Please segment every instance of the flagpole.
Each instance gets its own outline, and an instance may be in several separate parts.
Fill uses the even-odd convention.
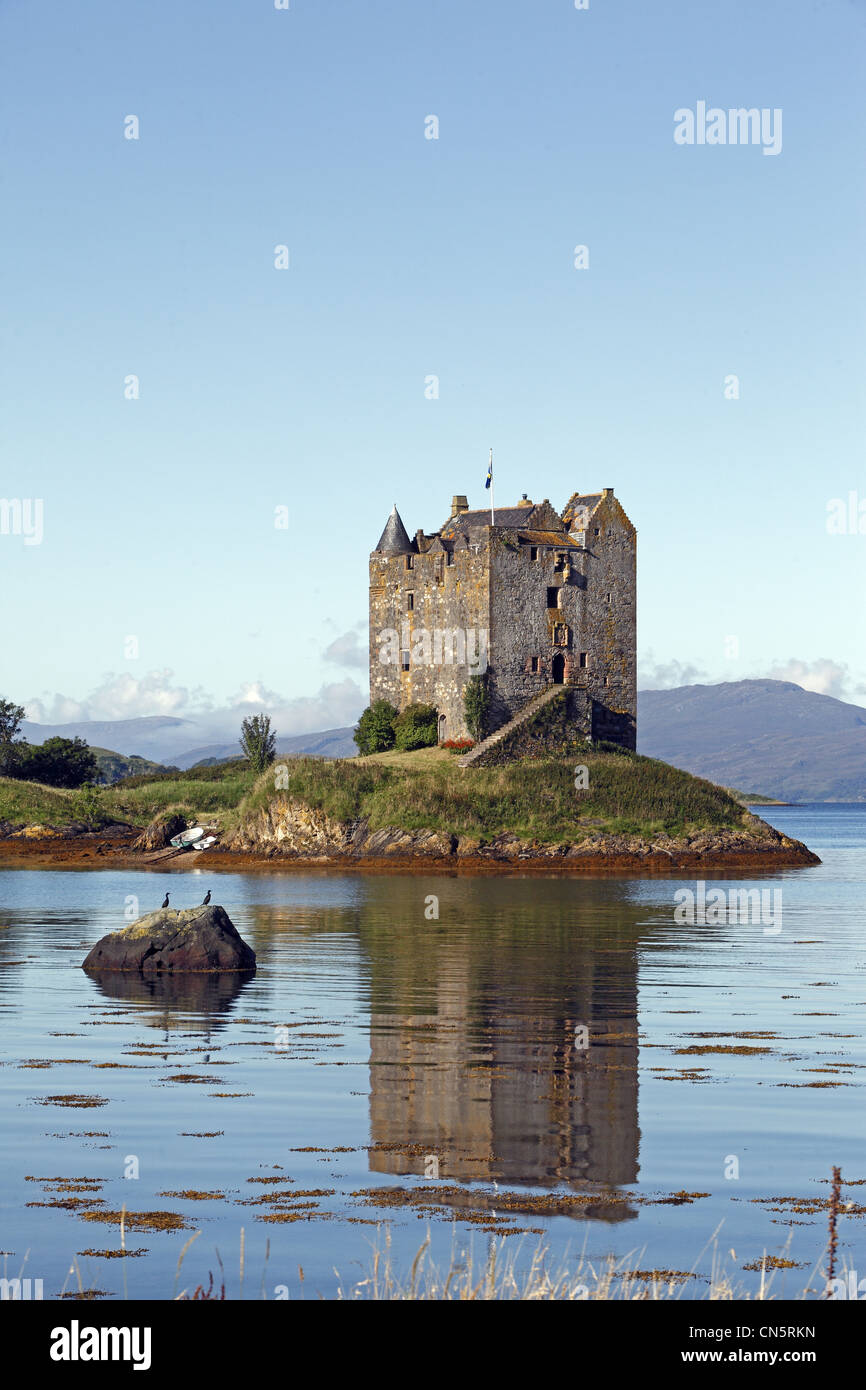
[[[491,495],[491,526],[495,526],[495,519],[494,515],[495,509],[495,497],[493,473],[493,450],[491,446],[490,453],[490,461],[489,465],[490,471]]]

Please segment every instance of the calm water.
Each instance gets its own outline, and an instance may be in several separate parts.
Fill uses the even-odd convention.
[[[185,1257],[180,1287],[193,1287],[224,1263],[229,1296],[238,1295],[240,1232],[245,1232],[245,1295],[287,1289],[332,1295],[362,1278],[387,1227],[399,1268],[406,1270],[429,1227],[436,1256],[447,1264],[453,1245],[485,1258],[492,1215],[518,1229],[504,1243],[518,1262],[530,1257],[543,1231],[550,1260],[627,1256],[637,1268],[694,1271],[683,1296],[700,1298],[715,1254],[744,1292],[760,1277],[742,1268],[768,1251],[803,1263],[774,1276],[777,1295],[796,1296],[806,1287],[826,1240],[826,1180],[834,1163],[848,1180],[866,1180],[864,1080],[866,805],[772,808],[766,818],[814,848],[824,863],[755,880],[739,875],[707,885],[781,889],[781,931],[766,933],[762,924],[676,925],[674,893],[694,880],[259,874],[0,871],[0,1239],[6,1274],[43,1278],[46,1298],[82,1284],[117,1296],[171,1297],[180,1250],[200,1230]],[[79,966],[97,937],[159,904],[168,886],[174,906],[195,905],[209,887],[258,954],[258,974],[250,981],[200,979],[167,993],[123,977],[97,984]],[[119,1248],[119,1226],[86,1220],[84,1213],[121,1210],[168,1211],[185,1217],[189,1230],[128,1231],[126,1244],[148,1253],[123,1260],[81,1252]],[[862,1215],[841,1221],[841,1258],[866,1276]],[[105,1102],[78,1109],[69,1096]],[[761,1050],[683,1052],[687,1047]],[[862,1186],[844,1195],[866,1205]]]

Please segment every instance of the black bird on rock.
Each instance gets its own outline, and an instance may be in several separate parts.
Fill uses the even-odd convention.
[[[161,906],[163,909],[168,908],[169,904],[169,893],[167,892],[164,900]]]
[[[202,905],[208,905],[211,900],[211,892],[209,889],[203,901]]]

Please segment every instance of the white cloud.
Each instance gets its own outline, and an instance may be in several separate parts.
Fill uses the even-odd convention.
[[[323,654],[324,660],[346,667],[366,669],[368,664],[368,649],[366,641],[360,641],[359,630],[364,628],[367,624],[361,624],[358,628],[348,630],[333,640],[326,648]]]
[[[655,689],[676,688],[702,681],[707,682],[707,674],[703,669],[688,662],[682,662],[673,658],[666,662],[657,662],[651,649],[638,659],[638,688],[643,689]]]
[[[214,697],[199,688],[191,689],[174,683],[171,670],[153,671],[139,679],[127,674],[105,676],[100,686],[79,701],[62,693],[46,694],[26,702],[26,719],[44,726],[169,715],[184,722],[175,728],[170,727],[152,735],[165,755],[201,745],[234,742],[238,737],[242,719],[251,713],[268,713],[279,738],[353,724],[368,700],[365,692],[353,677],[323,684],[315,695],[288,698],[265,686],[261,680],[245,681],[227,701],[218,705]],[[122,747],[121,752],[137,751]]]
[[[54,724],[87,720],[109,720],[158,715],[182,716],[203,712],[212,707],[212,700],[200,690],[190,692],[186,687],[173,684],[173,671],[166,669],[152,671],[140,679],[127,673],[103,675],[102,683],[85,698],[78,700],[59,692],[32,699],[26,703],[27,718],[37,722]]]
[[[773,665],[768,674],[769,678],[792,682],[811,692],[827,695],[842,699],[846,698],[849,679],[849,667],[844,663],[836,662],[828,658],[820,658],[810,662],[791,657],[786,663]]]

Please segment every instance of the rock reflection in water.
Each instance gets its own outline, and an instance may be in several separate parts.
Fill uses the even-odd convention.
[[[114,971],[98,973],[88,972],[87,977],[107,999],[146,1005],[140,1012],[141,1021],[149,1026],[163,1030],[189,1029],[191,1021],[219,1031],[227,1026],[233,1005],[255,974],[232,972],[145,976],[137,972]]]

